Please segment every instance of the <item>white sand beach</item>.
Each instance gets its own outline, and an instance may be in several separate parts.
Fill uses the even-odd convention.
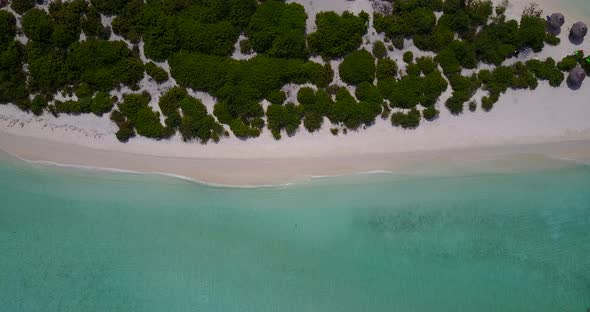
[[[12,105],[0,105],[0,149],[24,159],[65,164],[180,175],[211,183],[235,185],[253,185],[282,183],[317,175],[334,175],[376,170],[407,171],[409,167],[414,169],[431,160],[449,164],[454,162],[505,156],[511,154],[542,155],[565,158],[590,159],[590,81],[574,92],[565,85],[554,89],[542,81],[536,90],[518,91],[508,90],[489,113],[479,109],[473,113],[467,110],[459,116],[452,116],[442,104],[450,94],[449,89],[436,104],[442,114],[433,122],[423,121],[416,130],[408,130],[392,127],[390,121],[379,119],[374,126],[344,135],[334,136],[329,131],[330,125],[327,121],[319,133],[309,134],[301,127],[294,137],[285,137],[276,142],[266,128],[259,138],[244,141],[233,137],[223,139],[217,144],[184,143],[178,136],[163,142],[138,137],[125,144],[118,142],[115,136],[116,126],[107,117],[62,115],[58,119],[48,114],[38,117],[22,112]],[[306,7],[309,17],[308,30],[313,32],[315,12],[325,10],[361,12],[373,10],[370,0],[297,0]],[[529,55],[520,60],[551,57],[558,60],[578,49],[590,50],[590,37],[581,45],[572,45],[567,38],[569,26],[580,19],[575,12],[562,11],[566,17],[566,23],[562,29],[560,45],[556,47],[546,46],[542,53]],[[148,90],[152,96],[152,108],[157,109],[158,96],[174,85],[174,80],[159,86],[145,77],[141,84],[143,90]],[[530,1],[511,0],[509,15],[517,16]],[[548,16],[560,5],[557,1],[537,1]],[[211,113],[215,99],[198,91],[193,94],[201,98]],[[371,26],[365,40],[368,48],[376,38],[381,38]],[[388,52],[401,64],[402,51]],[[416,55],[428,55],[409,45]],[[332,64],[337,69],[338,61]]]

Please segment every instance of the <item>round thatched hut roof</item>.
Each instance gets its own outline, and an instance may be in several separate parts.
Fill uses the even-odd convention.
[[[574,37],[575,38],[584,38],[586,35],[588,31],[588,28],[586,24],[582,22],[576,22],[572,27],[570,33],[570,35]]]
[[[548,17],[548,25],[553,29],[557,29],[561,27],[565,22],[565,18],[563,14],[559,13],[553,13],[552,15]]]
[[[582,83],[585,79],[586,78],[586,74],[583,68],[579,65],[577,66],[571,70],[568,76],[568,81],[567,81],[570,86],[576,88],[576,87],[580,87]]]

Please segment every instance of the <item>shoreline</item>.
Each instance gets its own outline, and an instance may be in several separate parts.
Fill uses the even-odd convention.
[[[234,137],[224,138],[217,144],[185,143],[178,134],[169,140],[159,141],[138,137],[125,144],[118,142],[115,136],[117,128],[106,115],[102,117],[90,115],[75,116],[63,115],[56,119],[49,114],[38,117],[22,112],[12,105],[0,105],[0,149],[19,158],[35,162],[54,162],[59,166],[101,168],[184,177],[199,182],[229,186],[244,185],[275,185],[279,182],[303,180],[313,176],[332,176],[393,169],[402,172],[410,172],[423,164],[463,157],[463,161],[480,160],[488,153],[519,154],[528,151],[543,155],[552,153],[551,146],[561,146],[561,155],[573,155],[572,159],[590,159],[590,104],[590,88],[587,84],[577,91],[569,90],[564,84],[558,88],[551,88],[546,81],[540,81],[537,90],[508,90],[490,112],[484,112],[480,105],[475,113],[466,111],[459,116],[452,116],[443,103],[450,94],[450,89],[444,93],[437,105],[440,110],[440,117],[432,122],[423,121],[417,129],[407,130],[393,127],[390,121],[378,119],[373,126],[343,135],[333,136],[330,132],[330,124],[327,120],[320,131],[312,134],[300,127],[295,136],[275,141],[266,127],[259,138],[243,141]],[[590,37],[582,45],[574,45],[567,40],[568,27],[573,23],[572,4],[561,10],[566,17],[566,23],[559,36],[562,41],[558,47],[546,46],[542,52],[507,60],[511,62],[552,57],[558,61],[576,49],[590,50]],[[367,8],[368,0],[353,2],[338,0],[345,5],[340,8],[330,0],[308,2],[289,0],[304,5],[310,16],[323,7],[338,11],[347,7],[357,11]],[[529,0],[513,0],[508,9],[511,15],[518,15]],[[197,94],[211,113],[215,99],[208,94]],[[550,0],[538,1],[548,15],[558,4]],[[160,94],[170,85],[154,87],[144,78],[143,87]],[[429,54],[418,50],[409,42],[406,50],[414,51],[416,56]],[[401,51],[395,50],[388,55],[401,62]],[[575,146],[571,152],[562,146],[582,142],[583,148]],[[380,35],[368,33],[368,39],[382,39]],[[158,112],[155,95],[150,106]]]
[[[531,144],[449,149],[355,156],[296,158],[232,159],[165,157],[95,149],[86,147],[53,142],[34,138],[26,138],[0,132],[0,150],[10,156],[31,164],[54,167],[135,174],[146,174],[164,176],[216,187],[250,188],[278,186],[295,184],[321,178],[378,174],[390,174],[415,176],[426,175],[451,175],[475,173],[506,173],[521,170],[534,170],[555,168],[574,163],[590,161],[590,140]],[[44,152],[42,156],[37,153],[40,149]]]

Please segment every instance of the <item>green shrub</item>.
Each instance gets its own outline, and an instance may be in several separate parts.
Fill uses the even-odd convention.
[[[529,47],[535,52],[540,52],[544,46],[544,41],[546,38],[546,20],[541,17],[542,10],[536,9],[530,6],[527,13],[526,9],[521,18],[519,31],[517,37],[520,43],[520,47]]]
[[[435,120],[439,116],[440,112],[433,106],[430,106],[423,110],[422,114],[426,120],[431,121]]]
[[[121,126],[126,120],[125,116],[118,110],[113,110],[110,116],[110,120],[114,122],[117,126]]]
[[[148,104],[151,99],[149,93],[145,92],[141,94],[125,94],[123,97],[123,103],[119,103],[119,109],[121,112],[133,125],[138,134],[149,138],[160,139],[165,138],[168,132],[160,122],[159,113],[153,111]]]
[[[396,62],[393,60],[389,58],[383,58],[378,60],[376,68],[376,77],[378,80],[382,80],[388,78],[393,78],[397,77],[398,70],[398,66]]]
[[[420,112],[415,107],[407,113],[398,112],[391,114],[391,119],[392,125],[397,127],[401,127],[405,129],[414,129],[418,127],[420,123],[421,116]]]
[[[217,143],[224,134],[224,128],[210,115],[208,115],[206,108],[200,100],[186,95],[180,102],[179,105],[182,110],[183,115],[181,124],[179,129],[183,140],[186,142],[194,141],[196,140],[203,144],[207,143],[211,140]]]
[[[124,143],[129,141],[129,139],[135,137],[136,135],[134,127],[132,123],[128,121],[123,121],[119,126],[119,128],[117,132],[116,131],[116,136],[119,141]]]
[[[339,69],[342,80],[348,84],[357,85],[363,82],[373,82],[375,75],[375,61],[372,55],[367,51],[363,49],[363,50],[354,51],[344,58],[343,62],[340,65]]]
[[[102,13],[108,15],[113,15],[120,14],[123,10],[126,4],[132,1],[130,0],[91,0],[92,5],[98,10]]]
[[[89,7],[86,11],[84,16],[81,21],[82,30],[87,37],[92,38],[98,38],[104,40],[108,40],[110,36],[110,32],[104,27],[101,21],[101,16],[99,12],[93,7]]]
[[[252,50],[252,46],[249,40],[247,39],[243,39],[245,40],[241,40],[239,44],[240,48],[240,52],[245,55],[251,54],[253,49]]]
[[[313,84],[320,88],[325,88],[331,83],[334,78],[334,73],[330,64],[321,65],[321,64],[313,62],[306,62],[301,66],[302,76],[306,77],[304,80]]]
[[[186,89],[179,87],[173,87],[161,96],[159,100],[159,106],[162,113],[165,117],[165,123],[167,127],[173,129],[178,130],[182,122],[182,118],[179,112],[180,103],[184,98],[188,96]]]
[[[442,93],[446,91],[448,87],[448,83],[447,82],[439,71],[436,70],[432,72],[425,75],[422,79],[422,84],[421,92],[422,90],[422,95],[420,99],[420,104],[426,107],[434,105],[438,100],[442,94]]]
[[[403,54],[403,61],[408,64],[412,63],[413,61],[413,57],[414,57],[412,52],[410,51],[408,51]]]
[[[493,98],[485,96],[484,96],[481,101],[482,103],[482,109],[487,112],[491,111],[495,102]]]
[[[420,68],[417,64],[413,63],[409,63],[411,64],[407,64],[406,69],[406,74],[409,76],[415,77],[419,77],[421,76],[421,72]]]
[[[393,38],[392,41],[394,47],[399,50],[403,50],[404,48],[404,38],[400,36],[397,36]]]
[[[293,136],[301,123],[301,119],[303,116],[303,106],[297,106],[291,102],[284,105],[270,105],[267,109],[266,113],[268,122],[268,127],[275,139],[278,140],[281,138],[281,131],[285,130],[288,136]]]
[[[82,83],[76,88],[75,93],[78,98],[92,97],[94,93],[91,87],[86,83]]]
[[[357,102],[354,97],[350,94],[346,88],[341,88],[336,95],[336,100],[328,116],[331,122],[335,124],[339,124],[341,123],[349,129],[356,130],[362,125],[368,126],[374,123],[376,117],[382,112],[381,103],[377,103],[364,101]]]
[[[419,104],[423,93],[423,82],[420,77],[412,76],[404,76],[398,81],[393,83],[391,91],[387,90],[386,92],[381,86],[382,94],[386,94],[391,103],[391,107],[408,108],[412,108]],[[385,91],[386,93],[382,92]]]
[[[314,132],[320,129],[324,121],[324,117],[331,113],[331,109],[334,104],[330,95],[325,90],[318,90],[317,92],[310,88],[301,88],[298,94],[298,101],[303,109],[304,115],[304,127],[310,132]]]
[[[267,97],[267,100],[272,104],[280,105],[284,103],[286,100],[286,93],[280,90],[272,90]]]
[[[316,98],[315,90],[311,88],[307,87],[304,87],[299,90],[297,97],[298,101],[301,105],[306,106],[311,106],[315,104]]]
[[[96,94],[92,100],[91,106],[91,110],[95,115],[100,116],[111,111],[114,105],[114,101],[112,97],[107,93],[101,91]]]
[[[477,106],[476,102],[472,100],[468,104],[469,109],[471,112],[475,112],[477,108]]]
[[[550,44],[548,45],[556,46],[560,44],[560,37],[559,39],[556,35],[549,33],[548,32],[545,39],[545,43]]]
[[[163,69],[152,62],[149,62],[145,65],[146,73],[155,81],[160,84],[168,80],[169,78],[168,73]]]
[[[371,83],[367,82],[361,82],[357,87],[355,91],[355,95],[358,100],[364,102],[375,104],[380,106],[383,102],[383,97],[376,86]]]
[[[357,49],[362,44],[362,37],[367,33],[367,21],[358,15],[358,17],[349,12],[345,11],[341,16],[333,12],[321,12],[316,15],[316,21],[317,31],[308,35],[308,42],[312,52],[320,55],[325,58],[333,58],[342,57]]]
[[[0,10],[0,29],[2,29],[2,32],[0,32],[0,47],[0,51],[7,47],[10,42],[13,41],[16,34],[16,19],[13,14],[9,12],[4,10]]]
[[[306,130],[311,133],[318,131],[322,126],[324,119],[322,115],[318,113],[314,112],[306,112],[304,117],[304,121],[303,123]]]
[[[34,115],[39,116],[43,114],[43,110],[48,107],[48,102],[46,98],[40,95],[36,95],[30,104],[30,108],[31,112],[33,112]]]
[[[391,113],[391,109],[387,103],[383,103],[382,108],[381,118],[384,120],[388,119],[390,117]]]
[[[34,7],[35,5],[35,0],[12,0],[11,3],[11,8],[17,13],[22,15],[23,14]]]
[[[121,36],[135,44],[139,42],[144,29],[143,28],[142,21],[145,6],[143,1],[137,0],[131,0],[112,21],[112,28],[113,32]]]
[[[544,62],[537,60],[530,60],[526,62],[526,66],[533,72],[538,79],[543,80],[547,80],[552,87],[559,87],[564,79],[564,75],[562,71],[557,68],[555,61],[551,58],[547,58]]]
[[[432,57],[421,57],[416,59],[416,63],[418,66],[421,72],[425,75],[427,75],[437,70],[437,65]]]
[[[380,59],[386,56],[387,52],[385,45],[382,41],[377,41],[373,44],[372,51],[373,55],[377,58]]]
[[[266,54],[271,57],[290,58],[306,58],[306,51],[305,36],[307,15],[302,5],[295,3],[286,4],[280,1],[265,1],[259,5],[256,11],[252,17],[246,33],[255,52]]]
[[[22,25],[23,31],[27,37],[31,40],[40,42],[51,43],[53,33],[54,29],[54,22],[52,18],[48,13],[43,10],[36,8],[29,11],[23,15],[22,20]]]
[[[60,101],[55,101],[55,105],[56,109],[59,113],[63,113],[71,115],[78,115],[92,112],[91,111],[91,98],[82,98],[77,101],[72,100],[68,100],[64,102]]]
[[[578,58],[574,55],[570,55],[565,57],[558,63],[557,64],[557,68],[562,71],[567,72],[571,71],[571,70],[577,66],[578,62]]]

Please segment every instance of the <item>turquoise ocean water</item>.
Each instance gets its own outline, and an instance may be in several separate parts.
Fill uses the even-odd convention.
[[[531,172],[461,176],[426,176],[364,175],[316,180],[296,185],[253,189],[217,188],[171,178],[46,167],[4,158],[0,161],[0,311],[97,311],[298,311],[586,311],[590,306],[590,167],[581,165]]]

